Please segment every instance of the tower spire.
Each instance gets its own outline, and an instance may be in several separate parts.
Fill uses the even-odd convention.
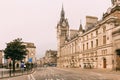
[[[65,15],[63,4],[62,5],[61,16],[62,19],[63,17],[64,19]]]
[[[81,25],[81,21],[80,19],[80,24],[79,31],[83,31],[82,24]]]

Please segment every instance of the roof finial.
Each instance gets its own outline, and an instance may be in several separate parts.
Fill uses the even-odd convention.
[[[83,31],[82,24],[81,18],[80,20],[80,24],[79,31]]]
[[[80,18],[80,24],[82,24],[82,20]]]
[[[64,10],[64,7],[62,2],[62,10]]]
[[[61,16],[63,19],[65,16],[64,7],[63,6],[63,2],[62,5]]]

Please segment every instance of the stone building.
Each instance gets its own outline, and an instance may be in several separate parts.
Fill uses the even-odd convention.
[[[0,68],[2,65],[6,65],[5,64],[4,52],[3,50],[0,50]]]
[[[43,67],[44,65],[44,57],[37,60],[37,66],[39,67]]]
[[[120,31],[120,1],[118,0],[112,0],[112,6],[108,8],[108,10],[103,15],[102,19],[100,20],[97,19],[99,18],[92,16],[86,16],[86,23],[85,28],[84,30],[81,23],[80,26],[78,30],[70,30],[69,28],[69,24],[66,18],[65,17],[65,13],[63,7],[62,8],[60,18],[59,24],[58,22],[57,26],[57,39],[58,45],[57,43],[58,51],[58,58],[57,63],[58,67],[72,67],[91,68],[100,68],[115,69],[117,66],[120,67],[118,62],[120,62],[120,57],[117,56],[115,50],[120,48],[120,35],[119,37]]]
[[[36,63],[36,46],[33,44],[35,43],[27,42],[22,43],[25,45],[27,50],[28,50],[28,52],[25,59],[25,62],[29,62]]]
[[[53,50],[47,50],[45,54],[45,64],[47,64],[49,66],[56,66],[57,64],[57,51]]]

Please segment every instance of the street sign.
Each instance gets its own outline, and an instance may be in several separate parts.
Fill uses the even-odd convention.
[[[28,62],[32,62],[32,58],[30,58],[29,57]]]

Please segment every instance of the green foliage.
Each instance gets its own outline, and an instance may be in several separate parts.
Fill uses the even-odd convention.
[[[22,39],[18,38],[16,39],[11,42],[7,43],[7,46],[4,51],[5,55],[5,57],[6,59],[11,58],[11,60],[23,60],[27,54],[27,50],[25,46],[26,45],[23,45]]]
[[[120,55],[120,49],[116,49],[117,56],[118,55]]]

